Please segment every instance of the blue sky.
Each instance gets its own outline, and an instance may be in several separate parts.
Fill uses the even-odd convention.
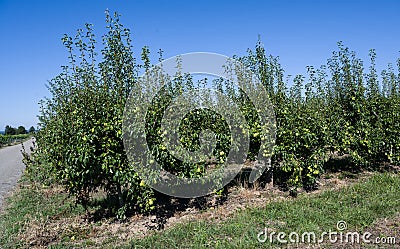
[[[92,23],[99,42],[104,30],[104,10],[117,11],[122,15],[121,22],[132,31],[135,51],[139,53],[141,46],[148,45],[154,53],[160,48],[164,50],[165,58],[188,52],[211,52],[223,54],[228,56],[245,54],[247,48],[253,48],[259,34],[269,54],[280,55],[280,60],[287,74],[294,75],[304,73],[307,65],[321,65],[329,58],[338,41],[342,41],[367,62],[368,49],[373,48],[377,50],[378,68],[382,69],[389,62],[395,63],[400,54],[400,1],[321,1],[267,1],[146,1],[92,0],[82,1],[70,0],[36,1],[0,0],[0,130],[4,129],[5,125],[20,126],[36,126],[39,109],[38,101],[49,94],[44,84],[61,71],[61,66],[67,64],[67,54],[61,43],[61,37],[66,33],[72,35],[86,23]]]

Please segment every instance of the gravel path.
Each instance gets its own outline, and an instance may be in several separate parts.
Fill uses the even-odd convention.
[[[12,146],[6,147],[0,149],[0,210],[2,205],[4,198],[15,186],[17,182],[21,176],[25,166],[22,162],[23,157],[21,152],[22,148],[21,144]],[[27,140],[24,144],[26,151],[30,151],[30,146],[32,146],[32,140]]]

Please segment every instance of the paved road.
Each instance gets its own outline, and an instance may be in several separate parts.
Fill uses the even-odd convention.
[[[14,187],[21,176],[25,166],[22,162],[23,155],[21,154],[22,146],[23,145],[20,144],[12,146],[6,147],[0,149],[0,210],[2,205],[4,198]],[[32,140],[28,140],[24,144],[26,151],[30,151],[30,146],[32,146]]]

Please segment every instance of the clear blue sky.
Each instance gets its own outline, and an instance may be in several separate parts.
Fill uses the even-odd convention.
[[[0,131],[8,124],[13,126],[24,125],[27,129],[32,125],[36,126],[39,109],[38,101],[49,94],[44,84],[61,71],[61,65],[67,65],[67,54],[61,43],[61,37],[66,33],[72,35],[87,22],[93,24],[99,41],[104,29],[104,10],[108,8],[112,12],[117,11],[122,15],[121,22],[132,31],[135,49],[138,52],[142,46],[147,45],[155,52],[160,48],[164,50],[166,58],[182,53],[203,51],[223,54],[228,56],[245,54],[247,48],[253,48],[260,34],[267,51],[274,55],[279,55],[286,74],[294,75],[304,73],[307,65],[322,65],[336,48],[336,43],[341,40],[366,61],[369,48],[376,48],[378,55],[378,68],[382,69],[389,62],[394,63],[399,56],[400,44],[400,1],[341,1],[284,1],[156,1],[87,0],[83,1],[69,0],[36,1],[0,0]]]

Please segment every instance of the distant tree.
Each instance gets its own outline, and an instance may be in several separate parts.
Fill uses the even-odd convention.
[[[17,133],[16,129],[8,125],[5,127],[5,135],[15,135]]]
[[[28,131],[30,133],[34,133],[35,132],[35,128],[32,126],[31,126]]]
[[[17,130],[16,129],[16,134],[27,134],[27,131],[24,126],[19,126]]]

